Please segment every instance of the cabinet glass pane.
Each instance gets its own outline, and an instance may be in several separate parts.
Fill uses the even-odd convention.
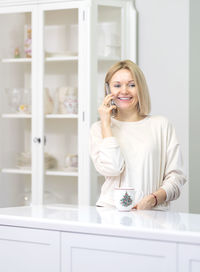
[[[105,94],[104,89],[104,82],[105,76],[110,66],[111,66],[115,63],[121,59],[122,51],[122,15],[121,17],[122,10],[120,7],[102,6],[98,6],[98,17],[97,30],[98,36],[97,34],[98,40],[97,54],[98,60],[98,70],[97,103],[97,110],[103,100]],[[101,187],[104,181],[105,181],[104,177],[99,174],[98,175],[97,190],[96,194],[96,198],[99,196]],[[98,111],[97,114],[98,117]]]
[[[98,23],[97,28],[98,45],[97,49],[98,57],[101,59],[113,59],[115,60],[120,58],[121,54],[121,8],[108,6],[99,6],[98,9]]]
[[[98,89],[97,102],[98,106],[101,104],[104,97],[104,79],[107,72],[110,66],[121,59],[122,45],[121,39],[122,35],[121,26],[121,8],[118,7],[100,6],[98,8],[98,22],[97,26],[98,48]]]
[[[1,76],[0,85],[0,111],[1,115],[0,124],[2,132],[0,138],[1,150],[0,154],[1,182],[0,206],[2,202],[4,206],[12,206],[25,204],[27,195],[30,190],[31,184],[31,98],[31,43],[32,45],[31,37],[32,33],[31,24],[31,12],[21,12],[19,13],[0,14],[0,29],[1,33],[0,54],[0,72]]]
[[[78,161],[78,139],[77,135],[78,131],[78,9],[67,9],[63,10],[46,11],[44,15],[44,49],[45,63],[44,86],[44,104],[45,124],[44,133],[46,137],[45,154],[45,161],[46,171],[44,189],[44,203],[62,203],[77,204]]]

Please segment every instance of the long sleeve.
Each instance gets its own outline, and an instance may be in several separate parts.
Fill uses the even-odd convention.
[[[182,157],[180,149],[180,146],[177,140],[175,130],[173,126],[169,123],[167,124],[166,141],[166,160],[164,176],[163,185],[161,188],[165,190],[167,195],[166,201],[169,201],[174,200],[178,198],[180,194],[182,186],[186,183],[186,179],[183,173],[183,166]]]
[[[125,162],[118,143],[116,138],[112,137],[102,138],[100,122],[97,122],[92,125],[90,132],[90,154],[93,162],[96,169],[101,175],[106,176],[119,176],[122,171],[123,171],[125,164]]]

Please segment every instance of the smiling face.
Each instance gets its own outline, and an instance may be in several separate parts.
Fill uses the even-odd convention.
[[[128,69],[121,69],[116,72],[112,77],[109,83],[111,92],[114,96],[114,99],[113,99],[117,106],[120,110],[131,109],[136,109],[136,105],[138,104],[138,89],[136,84],[131,73]]]

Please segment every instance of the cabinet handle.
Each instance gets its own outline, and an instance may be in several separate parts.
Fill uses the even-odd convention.
[[[41,143],[41,139],[36,137],[34,137],[33,140],[34,143]]]
[[[47,140],[45,135],[44,137],[44,145],[46,145]]]

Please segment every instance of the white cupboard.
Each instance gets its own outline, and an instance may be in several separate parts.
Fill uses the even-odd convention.
[[[186,244],[178,242],[152,239],[124,237],[109,235],[103,235],[66,231],[38,229],[2,225],[0,228],[0,270],[9,272],[14,271],[18,271],[23,272],[27,271],[32,272],[36,271],[41,272],[45,271],[54,272],[60,271],[65,272],[69,271],[74,272],[80,272],[84,271],[91,272],[95,271],[98,272],[103,271],[107,272],[112,271],[120,272],[124,270],[140,272],[150,271],[151,272],[169,272],[200,272],[200,244]]]
[[[28,272],[36,272],[34,271],[42,272],[46,271],[51,272],[60,272],[60,236],[59,232],[31,229],[12,227],[13,228],[0,226],[0,271],[5,271],[9,272],[13,271]]]
[[[93,168],[89,156],[88,143],[90,124],[97,120],[97,107],[103,97],[103,82],[106,71],[113,63],[121,59],[130,58],[136,61],[136,18],[133,0],[113,0],[48,1],[0,1],[0,25],[1,33],[0,56],[0,102],[0,111],[1,115],[0,126],[2,132],[0,136],[0,164],[1,172],[0,183],[1,189],[0,206],[9,206],[50,203],[87,204],[94,203],[98,186],[97,175]]]
[[[175,272],[176,270],[176,244],[156,241],[150,241],[138,239],[129,239],[117,237],[110,237],[93,235],[68,233],[62,233],[62,243],[61,258],[62,262],[61,266],[63,272],[68,271],[79,272],[84,271],[91,272],[95,271],[97,272],[106,271],[104,272],[114,271],[118,272],[125,271],[134,271],[142,272],[149,271],[160,272],[162,268],[162,272],[168,271]]]

